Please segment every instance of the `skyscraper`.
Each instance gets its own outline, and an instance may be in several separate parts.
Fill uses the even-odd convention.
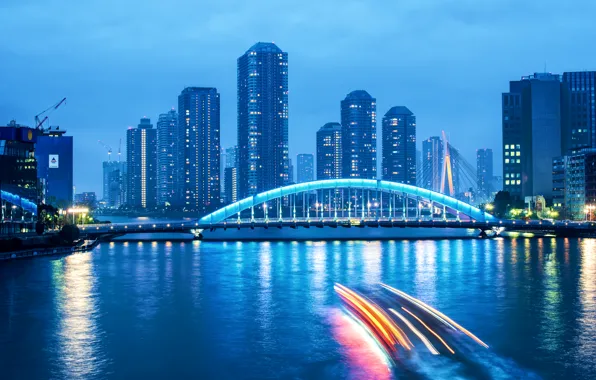
[[[239,197],[243,197],[285,185],[289,182],[288,131],[288,54],[272,43],[258,42],[237,59],[237,109],[239,181]]]
[[[208,209],[219,207],[220,199],[220,96],[215,88],[189,87],[183,90],[178,99],[179,107],[179,140],[178,168],[181,168],[178,178],[183,199],[182,203],[185,209],[202,212]]]
[[[222,199],[223,203],[233,203],[232,199],[237,199],[237,167],[237,146],[233,146],[225,149],[222,148],[222,175],[221,179],[222,189]],[[228,169],[235,169],[233,170],[226,170]]]
[[[157,142],[158,146],[157,159],[158,166],[157,177],[158,190],[157,195],[157,202],[161,207],[167,203],[174,205],[179,204],[180,198],[178,188],[178,157],[178,115],[176,111],[173,109],[165,113],[159,115],[157,126]]]
[[[157,131],[153,127],[149,118],[143,117],[140,122],[137,128],[130,127],[127,131],[127,204],[133,207],[150,208],[156,206],[157,202]]]
[[[314,177],[314,158],[312,154],[297,154],[297,183],[301,183],[306,182],[313,181]]]
[[[341,104],[342,146],[342,176],[345,178],[357,178],[372,179],[376,178],[377,161],[376,132],[376,99],[363,90],[357,90],[348,94]]]
[[[444,154],[443,149],[443,140],[438,136],[432,136],[422,142],[422,187],[433,191],[440,192],[442,175],[443,159]]]
[[[416,158],[416,117],[407,107],[401,106],[397,106],[391,108],[384,116],[382,122],[382,176],[384,180],[392,181],[406,184],[416,186],[416,167],[417,163]]]
[[[561,83],[560,76],[547,73],[537,73],[533,75],[523,77],[518,81],[511,81],[509,91],[502,94],[503,150],[503,167],[504,189],[515,197],[522,199],[527,196],[541,195],[548,199],[553,197],[552,184],[552,167],[553,159],[562,155],[566,148],[569,134],[569,93],[567,85]]]
[[[321,127],[317,132],[317,180],[334,179],[342,178],[342,128],[340,123],[330,122]]]
[[[582,72],[565,72],[563,75],[563,83],[569,93],[570,107],[570,126],[565,137],[563,154],[575,153],[580,151],[583,148],[596,148],[596,71],[586,71]]]
[[[479,195],[487,200],[490,196],[492,191],[493,171],[493,154],[492,149],[477,149],[477,187]]]

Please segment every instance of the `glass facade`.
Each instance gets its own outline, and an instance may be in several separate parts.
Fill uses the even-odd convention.
[[[440,192],[444,152],[442,139],[438,136],[432,136],[422,142],[422,187],[429,190]]]
[[[416,116],[406,107],[402,106],[398,106],[390,109],[383,118],[382,123],[382,176],[384,180],[394,181],[411,185],[415,187],[417,183],[416,140]]]
[[[493,190],[492,181],[493,183],[493,153],[492,149],[478,149],[476,157],[477,163],[477,187],[479,196],[485,199],[489,199],[491,197]]]
[[[127,172],[126,162],[106,161],[103,164],[103,198],[108,208],[117,208],[126,202],[125,184],[126,182],[126,170]]]
[[[330,122],[332,123],[327,123],[318,130],[316,135],[317,157],[317,180],[342,178],[342,129],[340,123]]]
[[[583,72],[565,72],[563,75],[563,83],[569,93],[570,111],[570,123],[569,132],[566,136],[564,154],[576,152],[584,148],[596,148],[596,101],[595,97],[596,93],[596,71],[585,71]]]
[[[377,147],[376,124],[376,99],[372,97],[369,93],[363,90],[359,90],[349,93],[341,103],[342,147],[342,176],[345,178],[356,178],[373,179],[377,177]]]
[[[272,43],[258,42],[237,59],[237,98],[238,174],[239,178],[238,189],[240,198],[283,186],[289,183],[288,121],[288,54]]]
[[[38,194],[37,186],[38,182],[37,175],[37,161],[35,155],[35,144],[37,140],[37,131],[34,129],[18,125],[12,121],[10,126],[4,127],[0,127],[0,168],[0,191],[6,192],[29,200],[37,204]]]
[[[221,202],[220,195],[220,156],[221,152],[220,137],[220,96],[216,88],[190,87],[183,90],[178,99],[179,104],[178,143],[180,148],[178,156],[179,179],[179,193],[183,196],[182,205],[187,210],[203,211],[219,207]]]

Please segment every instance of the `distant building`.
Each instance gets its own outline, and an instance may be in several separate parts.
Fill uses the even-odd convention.
[[[479,195],[487,200],[490,197],[493,190],[492,188],[493,174],[493,154],[492,149],[477,149],[477,187]]]
[[[372,179],[376,178],[377,162],[376,106],[376,99],[371,96],[367,91],[360,90],[350,92],[341,103],[342,147],[342,176],[345,178],[355,178]]]
[[[227,177],[225,173],[225,169],[230,168],[237,168],[237,146],[233,146],[225,149],[222,148],[221,164],[221,175],[222,201],[224,203],[231,203],[229,198],[227,198],[228,194],[229,194],[227,181]],[[236,180],[236,184],[233,186],[237,187],[237,177]],[[235,175],[237,176],[237,170]]]
[[[82,192],[84,193],[75,194],[75,198],[74,201],[75,205],[83,205],[92,208],[96,207],[97,203],[97,199],[96,194],[95,192]]]
[[[314,180],[314,156],[311,154],[297,154],[297,183],[309,182]]]
[[[237,80],[238,160],[239,194],[241,198],[286,185],[290,182],[289,169],[288,136],[288,54],[272,43],[258,42],[237,59]]]
[[[422,187],[433,191],[440,192],[442,175],[443,159],[444,152],[443,151],[443,140],[438,136],[432,136],[422,142]]]
[[[584,148],[596,148],[596,71],[583,71],[581,72],[565,72],[562,79],[563,83],[569,95],[570,109],[569,113],[570,119],[570,124],[568,132],[564,138],[564,155],[577,152]]]
[[[224,170],[225,194],[225,200],[227,204],[233,203],[239,200],[238,195],[238,171],[236,167],[226,167]]]
[[[178,184],[179,155],[178,148],[179,144],[178,121],[178,113],[173,109],[166,113],[160,114],[156,125],[157,135],[157,143],[158,147],[157,152],[157,204],[162,207],[167,203],[171,205],[178,205],[181,199]]]
[[[416,147],[416,117],[407,107],[401,106],[397,106],[391,108],[384,116],[382,122],[382,178],[385,180],[416,186],[417,182],[416,178],[417,174]]]
[[[560,76],[547,73],[538,73],[522,78],[518,81],[510,81],[509,92],[502,93],[503,151],[503,166],[504,190],[521,200],[528,196],[543,195],[548,201],[552,200],[553,194],[552,185],[553,181],[552,164],[554,158],[562,156],[566,149],[566,143],[569,130],[569,93],[567,85],[561,83]]]
[[[0,191],[9,193],[29,200],[36,204],[38,203],[38,189],[37,164],[35,152],[35,144],[37,141],[37,130],[16,124],[16,122],[11,121],[8,126],[0,127]],[[2,208],[2,215],[0,218],[1,223],[5,215]]]
[[[183,206],[188,210],[194,210],[200,212],[220,207],[220,148],[220,96],[216,88],[194,87],[189,87],[184,89],[178,98],[179,106],[179,167],[181,171],[180,181],[183,199]]]
[[[73,136],[65,136],[65,131],[55,127],[40,134],[37,139],[35,154],[38,164],[38,178],[43,185],[45,202],[59,208],[65,208],[73,204]]]
[[[149,118],[142,118],[137,128],[128,128],[127,133],[127,205],[139,208],[154,208],[157,204],[157,131],[153,127]]]
[[[288,179],[289,183],[287,184],[293,184],[295,183],[294,178],[294,166],[291,159],[289,159],[288,162],[289,162],[288,167]]]
[[[126,192],[125,188],[127,167],[126,162],[110,161],[103,161],[103,201],[105,202],[105,206],[109,208],[117,208],[126,202]]]
[[[332,123],[327,123],[319,129],[316,136],[317,156],[317,163],[316,167],[317,173],[317,180],[334,179],[342,178],[342,128],[340,123],[330,122]]]

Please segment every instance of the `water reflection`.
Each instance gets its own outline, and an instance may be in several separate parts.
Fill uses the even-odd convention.
[[[58,371],[56,376],[64,378],[87,378],[100,375],[106,363],[101,347],[101,342],[105,335],[96,324],[99,314],[96,286],[97,277],[93,270],[93,261],[90,253],[70,255],[62,260],[53,261],[53,269],[52,273],[55,297],[55,308],[58,322],[56,338],[57,342],[56,348],[60,353],[56,356]]]

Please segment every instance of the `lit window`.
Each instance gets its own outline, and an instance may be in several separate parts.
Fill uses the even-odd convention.
[[[509,145],[505,145],[505,148],[506,150],[509,149]]]
[[[522,183],[520,182],[522,181],[518,180],[516,181],[517,185],[520,185]]]
[[[522,160],[518,159],[517,158],[516,163],[520,164],[518,163],[521,163],[521,161]]]
[[[506,185],[509,185],[510,183],[509,179],[508,181],[507,179],[505,182]]]
[[[505,153],[505,156],[509,156],[509,152],[507,150]]]
[[[508,164],[509,163],[509,159],[505,159],[505,163]]]
[[[518,150],[516,153],[516,156],[520,157],[518,156],[520,156],[520,152]]]

